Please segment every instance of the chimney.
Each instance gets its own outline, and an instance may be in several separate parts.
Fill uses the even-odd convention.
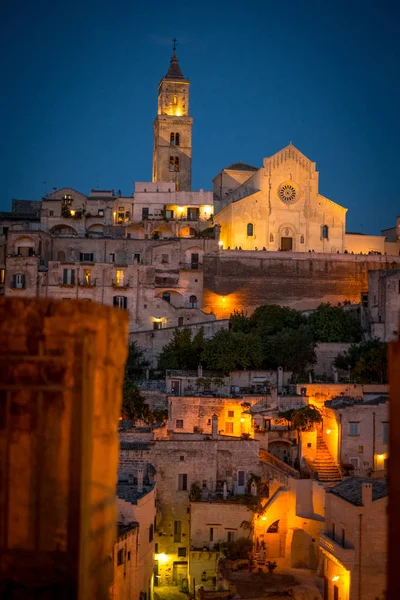
[[[137,492],[141,494],[142,492],[143,494],[143,469],[138,469],[137,480]]]
[[[53,193],[55,193],[57,191],[57,187],[54,187],[53,185],[52,192]]]
[[[212,417],[212,438],[213,440],[218,439],[218,416],[214,413]]]
[[[372,503],[372,491],[373,487],[372,483],[362,483],[362,505],[365,507],[369,507]]]

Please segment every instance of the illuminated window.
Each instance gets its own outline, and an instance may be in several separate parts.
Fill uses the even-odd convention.
[[[91,283],[91,270],[89,269],[85,269],[84,272],[84,279],[85,285],[90,285]]]
[[[122,270],[117,270],[116,273],[116,278],[115,282],[117,286],[123,286],[124,282],[124,271]]]
[[[177,97],[175,94],[173,97],[173,104],[175,104],[176,106],[177,102]]]
[[[232,422],[226,422],[225,425],[225,433],[228,434],[233,434],[234,430],[234,423]]]
[[[175,172],[179,172],[179,157],[175,157],[175,164],[174,168]]]
[[[162,295],[162,299],[169,303],[170,303],[171,298],[171,294],[168,292],[164,292]]]
[[[170,146],[174,146],[175,142],[175,137],[174,133],[171,133],[170,136]]]
[[[172,172],[174,171],[174,157],[172,156],[170,156],[169,161],[169,171]]]
[[[322,238],[324,239],[328,239],[329,229],[327,225],[323,225],[322,228]]]
[[[4,283],[5,279],[5,269],[3,268],[1,269],[0,270],[0,284]]]
[[[177,133],[175,135],[175,145],[178,146],[180,145],[180,135],[181,134]]]
[[[194,309],[197,308],[197,297],[195,295],[191,295],[189,299],[189,302],[190,308]]]
[[[248,223],[247,226],[247,236],[249,237],[253,236],[253,234],[254,228],[252,223]]]
[[[123,309],[127,310],[127,297],[125,296],[114,296],[113,301],[113,306]]]

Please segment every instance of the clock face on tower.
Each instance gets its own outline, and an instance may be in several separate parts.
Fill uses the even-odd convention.
[[[278,195],[281,201],[287,204],[292,204],[298,200],[299,194],[298,186],[292,181],[284,182],[279,186],[278,191]]]

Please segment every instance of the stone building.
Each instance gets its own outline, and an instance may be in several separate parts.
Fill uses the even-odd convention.
[[[350,468],[354,475],[381,477],[387,473],[387,467],[389,447],[389,423],[388,396],[376,396],[370,399],[366,398],[359,400],[352,398],[340,397],[327,402],[322,411],[323,420],[322,437],[336,463],[346,465],[346,469]]]
[[[224,481],[228,495],[244,495],[251,472],[260,476],[259,445],[257,441],[220,437],[214,429],[214,437],[190,434],[181,436],[176,435],[174,439],[156,441],[154,448],[154,462],[157,466],[157,484],[159,505],[161,513],[161,521],[158,525],[156,536],[156,554],[158,581],[160,585],[176,585],[187,588],[188,582],[188,560],[190,548],[190,495],[194,484],[199,487],[202,493],[210,497],[218,493],[222,494]]]
[[[88,197],[68,188],[57,190],[43,199],[40,222],[34,230],[31,224],[12,223],[3,239],[4,269],[0,271],[4,293],[8,296],[41,296],[65,299],[79,298],[116,306],[129,311],[131,332],[174,327],[192,323],[212,321],[215,317],[202,311],[203,272],[202,267],[204,254],[216,247],[216,240],[197,237],[198,233],[209,225],[208,217],[213,206],[203,203],[212,201],[202,192],[180,192],[152,191],[150,182],[149,192],[138,192],[146,195],[147,217],[143,222],[144,199],[135,207],[135,197],[130,198],[130,205],[112,192],[92,192]],[[166,221],[161,212],[165,206],[170,206],[170,216]],[[168,194],[170,204],[163,204],[159,194]],[[190,213],[197,193],[200,197],[195,212]]]
[[[135,536],[134,545],[128,534],[125,545],[119,537],[114,551],[114,593],[111,597],[117,600],[148,600],[152,599],[154,556],[154,533],[156,525],[156,487],[154,483],[145,482],[143,472],[139,470],[137,479],[134,484],[126,480],[119,480],[117,487],[118,528],[123,532],[126,527],[133,527]]]
[[[371,338],[377,338],[382,341],[389,342],[399,340],[399,333],[398,328],[400,309],[400,268],[388,270],[372,271],[368,272],[368,297],[367,318],[368,328],[370,332]]]
[[[373,600],[384,597],[386,586],[387,540],[387,480],[373,480],[357,478],[350,478],[330,490],[326,495],[326,528],[320,535],[320,549],[324,557],[323,568],[325,587],[324,598],[328,600]]]
[[[161,79],[158,88],[158,113],[153,125],[154,135],[153,168],[152,182],[171,182],[176,190],[191,190],[192,130],[193,119],[189,114],[189,80],[185,79],[180,68],[174,47],[169,69],[165,77]]]
[[[272,156],[264,159],[263,167],[259,169],[245,165],[232,165],[218,175],[214,180],[214,193],[217,197],[221,207],[214,220],[221,226],[221,239],[224,248],[248,250],[260,249],[306,252],[310,251],[335,253],[344,251],[345,221],[346,209],[319,194],[318,187],[318,174],[315,164],[291,144]]]

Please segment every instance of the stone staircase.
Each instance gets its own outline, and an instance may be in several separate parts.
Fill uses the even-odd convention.
[[[313,464],[313,469],[317,474],[317,479],[322,482],[331,483],[338,483],[342,481],[342,478],[337,465],[334,460],[322,436],[322,434],[318,433],[317,440],[317,450],[316,459]]]

